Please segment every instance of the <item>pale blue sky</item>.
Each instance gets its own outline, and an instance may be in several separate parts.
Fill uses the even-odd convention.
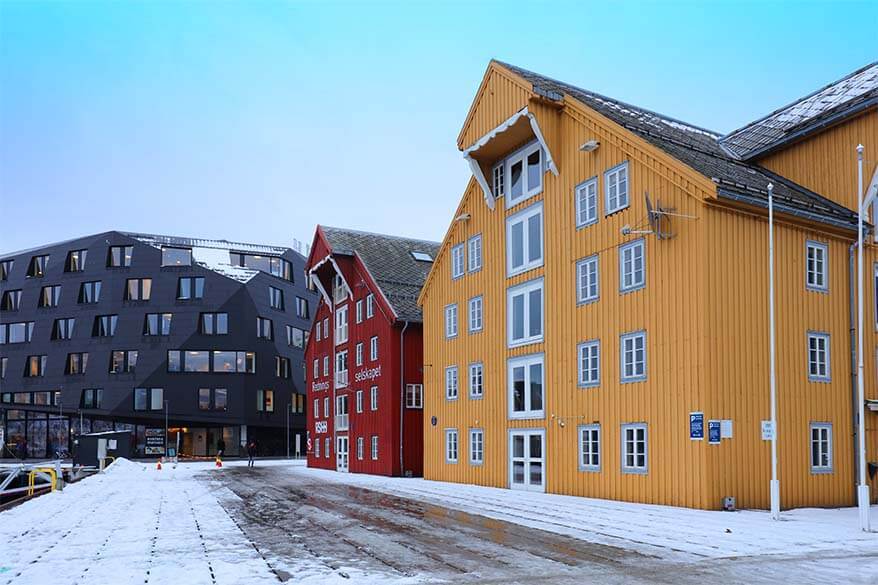
[[[470,175],[454,142],[489,59],[495,57],[695,124],[726,132],[878,58],[875,46],[878,12],[875,2],[844,3],[606,2],[441,3],[149,2],[0,2],[0,7],[0,252],[111,229],[117,229],[290,245],[294,237],[310,241],[316,222],[440,240]]]

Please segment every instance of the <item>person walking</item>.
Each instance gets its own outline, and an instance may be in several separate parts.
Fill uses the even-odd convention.
[[[222,457],[224,453],[226,446],[224,441],[222,437],[220,437],[217,442],[217,455],[218,457]]]
[[[254,461],[257,451],[257,446],[255,440],[251,440],[248,445],[247,450],[249,458],[248,467],[254,467]]]

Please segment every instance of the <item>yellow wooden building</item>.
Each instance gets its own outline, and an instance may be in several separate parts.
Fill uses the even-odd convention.
[[[852,245],[856,240],[856,144],[864,144],[868,183],[878,161],[878,65],[874,64],[744,128],[725,136],[500,62],[490,62],[457,142],[473,172],[419,299],[424,311],[425,478],[500,487],[713,509],[732,496],[739,507],[769,507],[770,442],[762,439],[762,422],[769,419],[767,186],[773,184],[775,219],[779,479],[782,507],[851,505],[855,502],[854,399],[852,316]],[[866,396],[878,400],[876,349],[878,257],[869,245]],[[878,462],[878,414],[867,410],[868,460]]]

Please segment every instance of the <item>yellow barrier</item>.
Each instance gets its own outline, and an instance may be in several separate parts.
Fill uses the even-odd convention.
[[[38,473],[45,473],[51,476],[50,484],[52,492],[56,490],[57,484],[57,476],[54,468],[35,468],[28,473],[28,489],[27,494],[32,496],[36,488],[36,477]]]

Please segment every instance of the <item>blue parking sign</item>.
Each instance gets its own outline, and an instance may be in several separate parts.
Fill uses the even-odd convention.
[[[691,440],[703,440],[704,436],[704,416],[702,412],[691,412],[689,422],[690,427],[689,431]]]
[[[708,444],[719,444],[721,440],[721,421],[717,420],[709,420],[708,423]]]

